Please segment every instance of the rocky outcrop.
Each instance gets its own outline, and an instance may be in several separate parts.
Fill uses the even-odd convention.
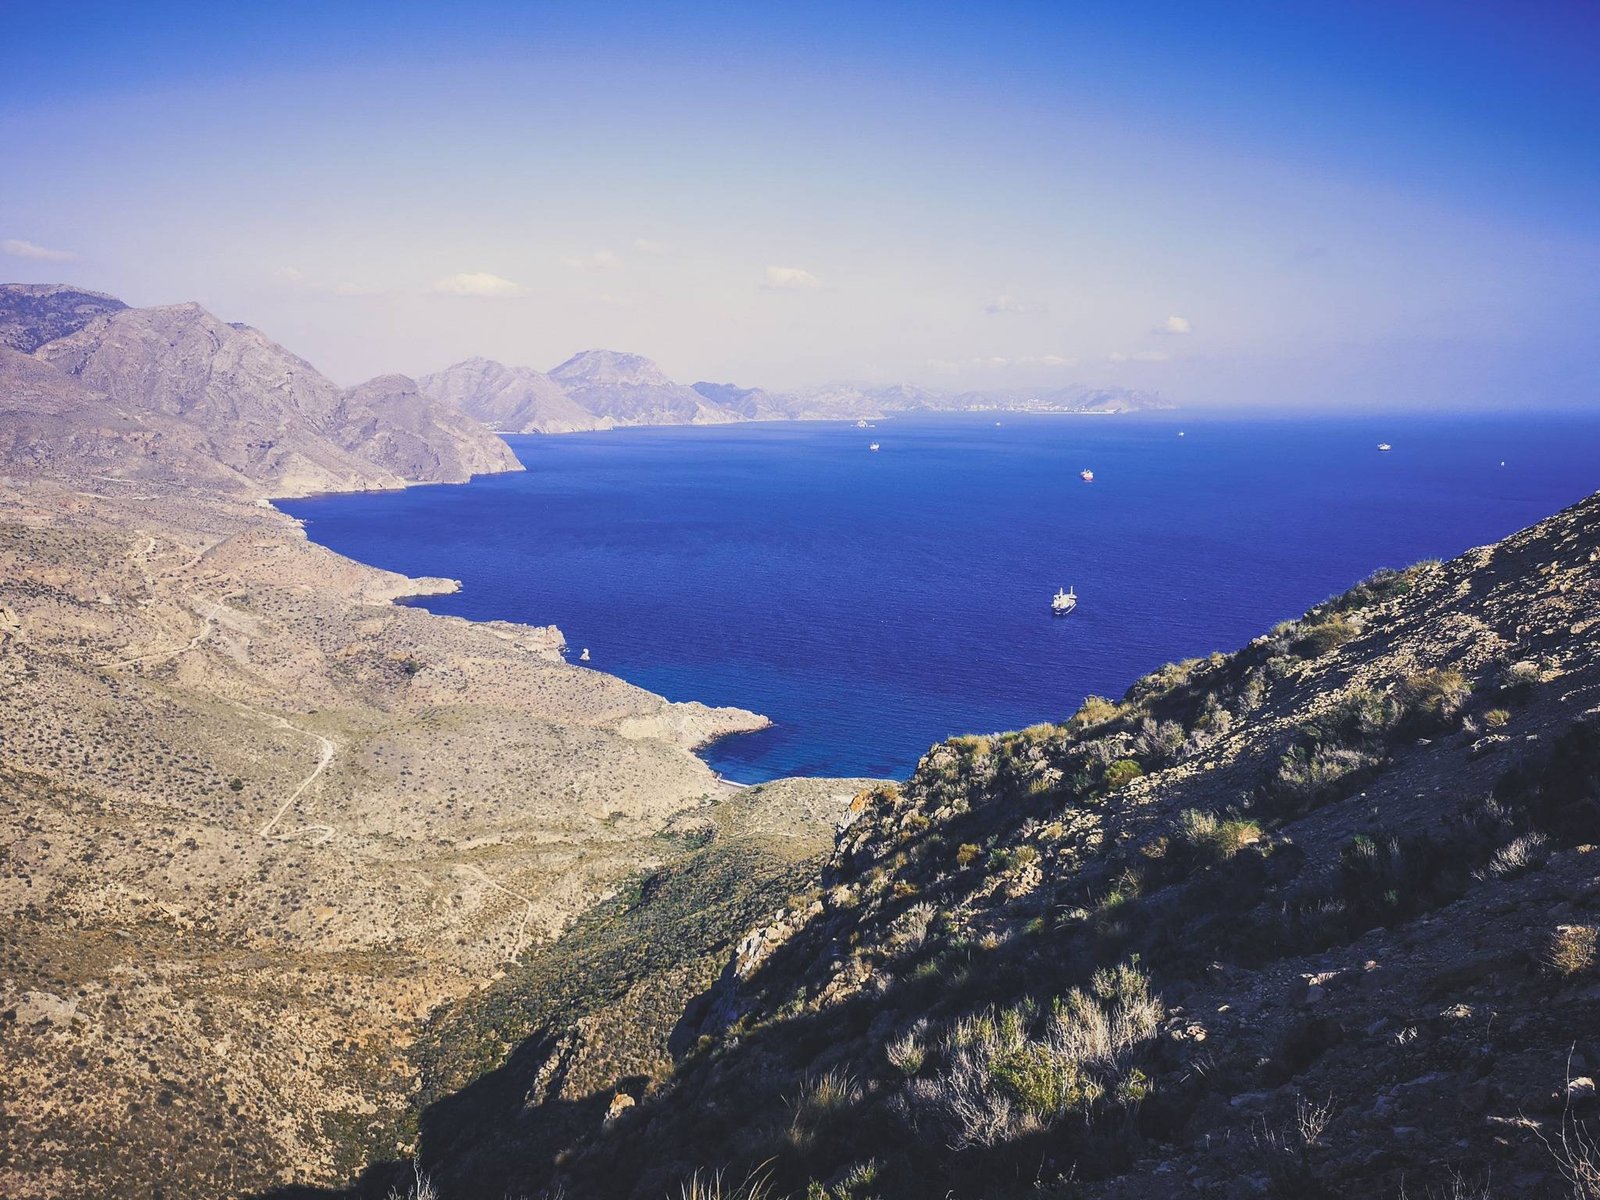
[[[462,411],[422,394],[417,383],[402,375],[385,375],[368,381],[344,392],[340,404],[328,426],[330,440],[365,461],[397,474],[407,481],[462,482],[476,474],[522,470],[521,464],[502,439],[488,434],[483,425]]]
[[[106,294],[59,284],[0,284],[0,346],[29,353],[46,343],[71,334],[82,328],[98,316],[122,310],[127,307],[122,301]]]
[[[599,349],[578,353],[550,371],[550,378],[560,384],[574,401],[594,415],[627,425],[723,423],[739,419],[739,415],[715,404],[699,392],[671,381],[655,362],[641,356]]]
[[[24,462],[53,457],[66,470],[73,465],[47,442],[50,437],[85,446],[94,458],[121,458],[111,472],[233,487],[266,495],[393,488],[411,483],[460,482],[476,472],[519,469],[508,447],[465,413],[423,396],[409,380],[391,375],[345,392],[311,365],[252,328],[222,322],[195,303],[152,309],[110,309],[33,352],[40,369],[11,359],[6,362],[6,405],[33,415],[10,434],[15,458]],[[0,295],[0,310],[22,309],[21,301]]]
[[[561,385],[543,373],[526,367],[509,367],[488,358],[471,358],[438,372],[420,377],[417,382],[422,392],[438,402],[459,408],[497,432],[557,434],[609,428],[614,422],[609,418],[597,416],[576,402]]]

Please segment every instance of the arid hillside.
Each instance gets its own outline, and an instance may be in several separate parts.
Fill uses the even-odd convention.
[[[1118,702],[1091,697],[1069,722],[936,746],[904,785],[863,789],[823,869],[743,937],[712,989],[683,998],[669,1072],[570,1075],[568,1050],[584,1029],[550,1015],[486,1061],[496,1069],[424,1111],[419,1161],[441,1196],[675,1197],[681,1194],[831,1200],[955,1197],[1591,1197],[1596,1195],[1600,1004],[1600,496],[1489,548],[1375,577],[1233,653],[1176,664],[1140,681]],[[514,980],[531,998],[549,985],[525,974]],[[401,1177],[373,1172],[368,1195]]]
[[[407,1050],[441,1007],[473,996],[628,881],[693,849],[670,831],[732,794],[690,751],[704,739],[765,724],[756,714],[673,703],[564,660],[559,630],[436,617],[395,600],[455,584],[397,577],[314,547],[266,498],[284,488],[395,486],[514,465],[502,441],[393,376],[344,392],[258,334],[223,324],[196,308],[125,310],[59,288],[15,306],[36,327],[63,334],[30,352],[0,347],[0,922],[0,1190],[7,1198],[247,1195],[289,1181],[332,1182],[411,1145],[421,1080]],[[853,788],[817,783],[800,792],[837,796],[835,816]]]

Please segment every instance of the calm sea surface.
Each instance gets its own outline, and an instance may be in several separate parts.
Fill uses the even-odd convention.
[[[576,656],[665,696],[752,708],[773,718],[773,729],[716,743],[704,755],[726,777],[751,782],[788,774],[905,776],[930,744],[951,734],[1009,729],[1070,714],[1088,693],[1119,695],[1137,676],[1172,659],[1232,648],[1377,569],[1446,555],[1502,537],[1600,488],[1600,418],[1567,416],[1247,420],[1167,414],[1134,416],[905,417],[863,431],[844,424],[756,424],[509,439],[528,472],[397,492],[282,501],[316,541],[360,560],[410,574],[461,578],[462,592],[424,601],[433,612],[561,626]],[[1071,584],[1082,600],[1072,617],[1052,619],[1047,602],[1058,586]]]

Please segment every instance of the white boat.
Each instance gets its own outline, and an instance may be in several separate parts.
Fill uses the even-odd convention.
[[[1386,452],[1392,450],[1391,444],[1386,442],[1378,444],[1377,449],[1380,451]]]
[[[872,442],[869,446],[870,451],[876,452],[880,450],[880,444],[876,442]]]
[[[1058,589],[1051,602],[1051,610],[1054,615],[1063,616],[1072,612],[1077,607],[1077,599],[1074,589],[1070,587],[1065,590]]]
[[[856,423],[856,428],[869,428],[868,422],[864,419],[859,419]]]
[[[1080,479],[1085,482],[1093,482],[1095,478],[1094,472],[1087,468],[1080,471]]]

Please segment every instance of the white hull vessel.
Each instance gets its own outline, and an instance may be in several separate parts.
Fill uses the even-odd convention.
[[[1051,602],[1051,612],[1057,616],[1063,616],[1072,612],[1077,607],[1077,599],[1074,588],[1063,590],[1059,589]]]

